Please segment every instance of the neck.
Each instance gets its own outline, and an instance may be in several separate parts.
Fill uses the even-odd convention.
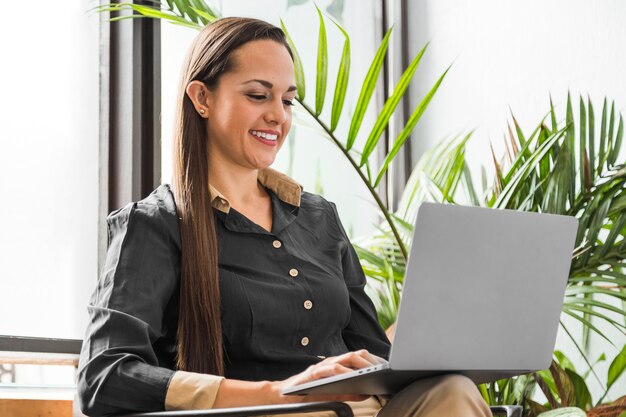
[[[245,205],[267,195],[266,191],[263,188],[258,182],[258,169],[249,169],[244,167],[222,164],[218,161],[211,160],[209,166],[209,176],[210,184],[218,190],[234,207]]]

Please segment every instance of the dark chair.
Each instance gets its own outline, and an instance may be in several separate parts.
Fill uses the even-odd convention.
[[[518,405],[512,406],[514,405],[503,405],[501,406],[490,406],[491,410],[494,416],[518,417],[522,417],[523,413],[523,407]]]
[[[248,417],[266,415],[275,415],[293,413],[307,413],[323,411],[332,411],[339,417],[353,417],[352,411],[347,404],[339,402],[318,402],[314,403],[303,403],[284,405],[261,406],[191,411],[180,411],[160,412],[129,414],[119,417],[207,417],[211,416],[216,417]],[[518,417],[522,417],[523,408],[520,406],[491,406],[491,410],[494,416]]]
[[[347,404],[339,402],[313,402],[311,403],[302,403],[279,405],[264,406],[242,407],[224,409],[220,409],[189,411],[174,411],[128,414],[119,417],[206,417],[210,416],[217,417],[247,417],[267,415],[274,415],[294,413],[307,413],[325,411],[332,411],[339,417],[353,417],[353,413],[351,409]]]

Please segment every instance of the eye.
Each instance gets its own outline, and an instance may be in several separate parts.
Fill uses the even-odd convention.
[[[267,98],[266,96],[262,95],[248,94],[247,96],[254,100],[261,101]]]
[[[286,99],[282,102],[286,105],[290,106],[294,106],[295,104],[293,100]]]

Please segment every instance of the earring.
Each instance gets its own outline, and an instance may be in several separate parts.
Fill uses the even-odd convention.
[[[204,109],[200,109],[200,114],[203,115],[205,114],[205,110]]]

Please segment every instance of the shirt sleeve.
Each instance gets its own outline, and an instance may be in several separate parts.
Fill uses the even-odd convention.
[[[213,407],[220,385],[224,378],[219,376],[182,371],[177,371],[172,378],[166,395],[165,404],[166,411],[180,410],[209,409]]]
[[[101,416],[130,411],[155,411],[164,409],[166,393],[174,371],[160,365],[153,345],[164,333],[163,318],[166,307],[178,287],[180,242],[176,216],[156,204],[139,203],[131,204],[111,214],[107,219],[109,246],[103,271],[88,306],[90,318],[82,348],[78,373],[78,398],[83,412],[91,416]]]
[[[389,357],[390,343],[384,331],[377,320],[377,314],[373,303],[365,291],[366,279],[358,257],[341,223],[334,203],[330,203],[342,241],[342,268],[344,277],[349,294],[351,314],[350,321],[343,331],[343,338],[346,345],[351,351],[362,349],[366,349],[371,353],[386,359]]]

